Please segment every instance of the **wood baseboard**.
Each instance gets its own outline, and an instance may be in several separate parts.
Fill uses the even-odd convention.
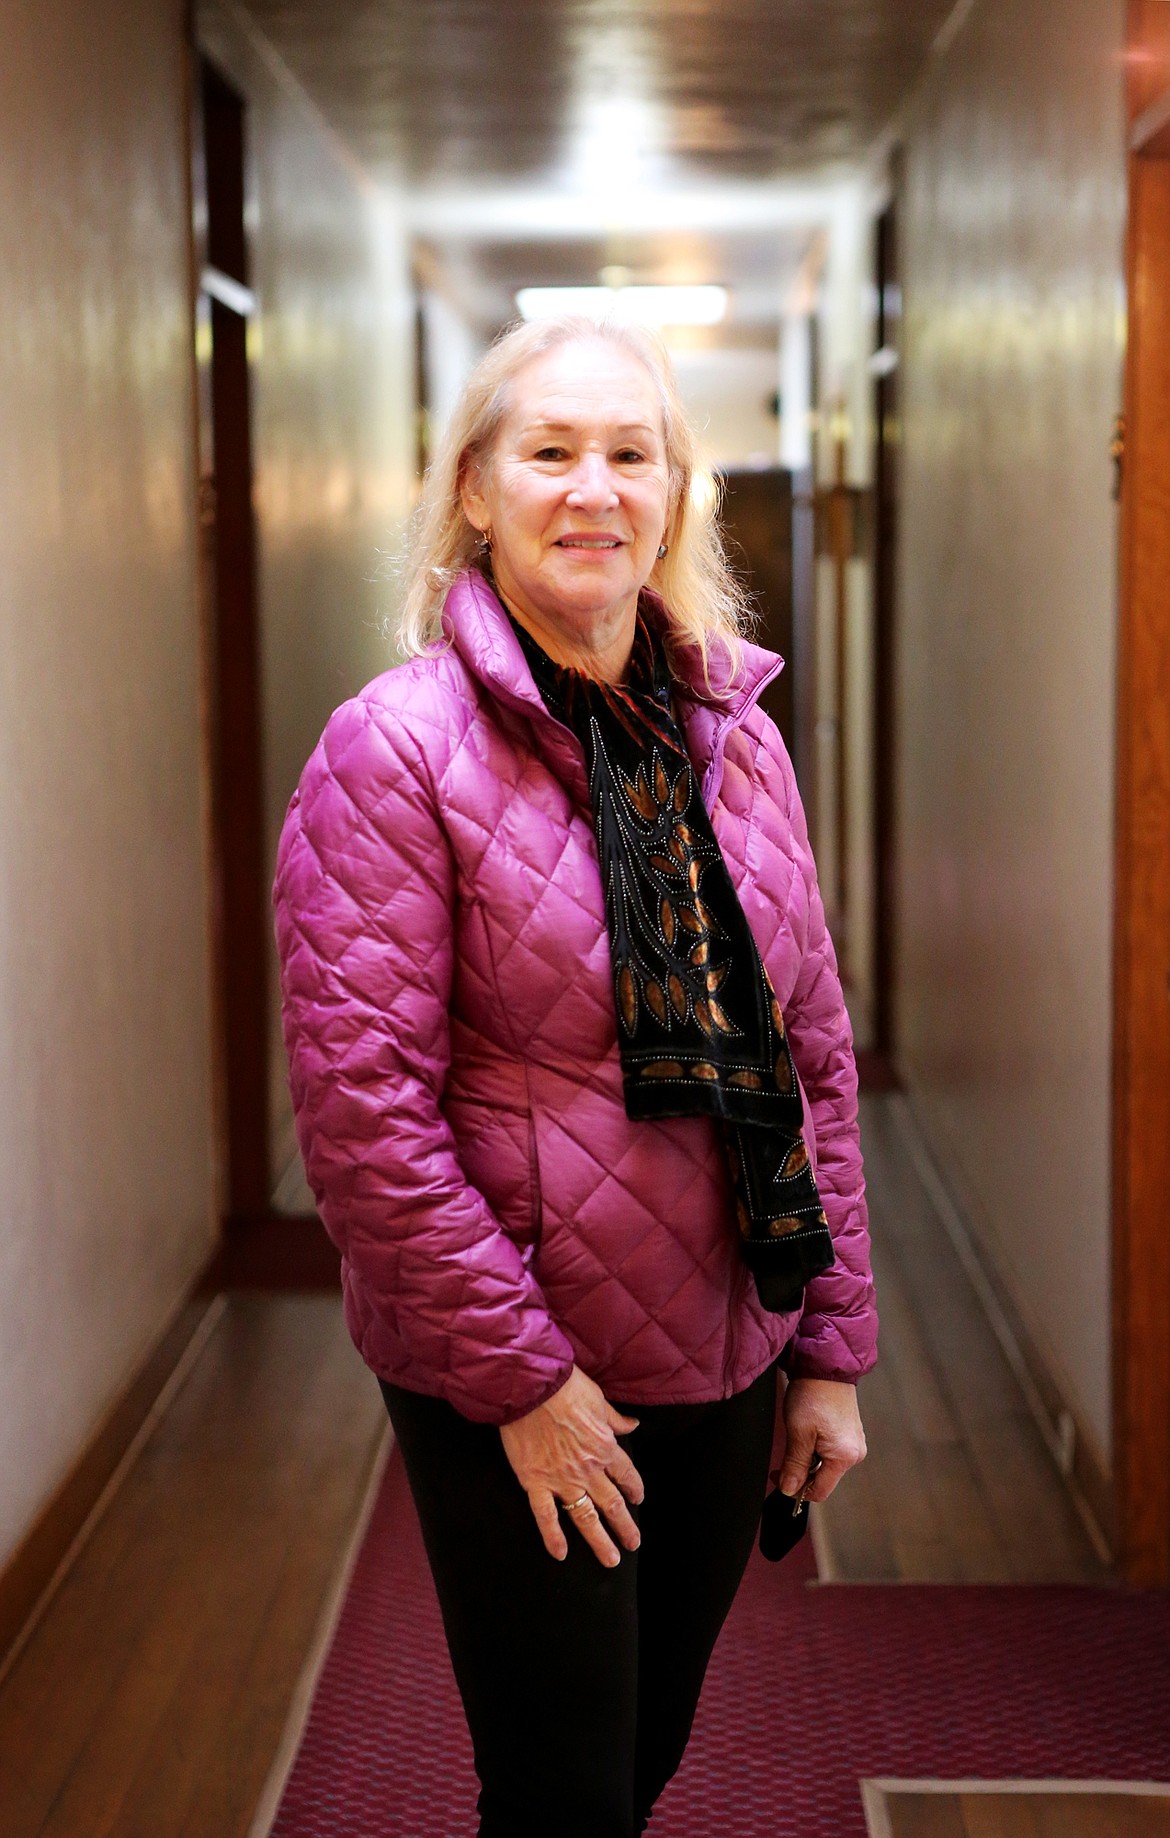
[[[0,1572],[0,1674],[6,1668],[80,1534],[163,1393],[203,1328],[210,1311],[219,1307],[203,1278],[173,1317],[165,1331],[128,1380]]]

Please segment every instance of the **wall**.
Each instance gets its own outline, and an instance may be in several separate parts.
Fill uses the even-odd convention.
[[[196,591],[184,8],[109,0],[97,28],[71,0],[48,0],[7,20],[0,76],[0,660],[0,1070],[7,1106],[0,1148],[0,1561],[1,1565],[209,1258],[215,1236],[200,645]],[[204,23],[252,101],[250,205],[261,311],[256,352],[256,493],[260,528],[269,857],[298,772],[333,706],[391,660],[379,623],[394,595],[378,570],[402,532],[413,476],[411,301],[403,236],[392,193],[373,190],[234,9]],[[273,1008],[273,1129],[282,1141],[288,1105]]]
[[[0,1196],[0,1563],[5,1558],[210,1253],[213,1225],[193,497],[186,168],[180,4],[109,0],[98,21],[68,0],[7,9],[0,73],[0,853]]]
[[[477,332],[456,305],[434,286],[423,290],[421,302],[424,326],[425,397],[428,415],[428,450],[431,455],[435,452],[462,393],[467,378],[486,346],[487,339]]]
[[[1107,450],[1120,387],[1123,190],[1120,0],[980,0],[931,76],[911,115],[901,227],[905,301],[903,517],[900,622],[900,1054],[917,1111],[938,1159],[1100,1464],[1109,1449],[1109,1140],[1115,541]]]
[[[297,778],[332,709],[396,659],[379,624],[394,602],[393,561],[411,505],[414,477],[413,303],[404,235],[392,191],[372,186],[242,10],[217,0],[198,11],[199,42],[247,99],[248,216],[253,283],[259,298],[258,337],[253,368],[255,501],[258,521],[268,860],[273,865],[281,824]],[[270,1110],[274,1171],[292,1197],[298,1194],[296,1154],[279,1023],[275,947],[270,956]]]
[[[756,346],[688,345],[677,339],[671,346],[681,397],[697,433],[704,462],[723,469],[777,465],[779,461],[779,421],[771,406],[779,385],[778,342]]]

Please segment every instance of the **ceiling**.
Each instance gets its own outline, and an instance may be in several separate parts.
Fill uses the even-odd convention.
[[[586,181],[591,154],[621,183],[637,170],[672,179],[759,180],[856,160],[873,144],[918,72],[956,0],[245,0],[248,11],[346,142],[372,173],[390,172],[416,185],[477,181],[530,182],[577,170]]]
[[[607,263],[625,266],[633,280],[722,281],[734,291],[731,319],[717,334],[721,344],[761,342],[774,335],[782,300],[826,215],[826,188],[864,157],[891,119],[960,0],[242,0],[247,12],[367,172],[404,190],[426,278],[476,327],[487,334],[512,316],[518,285],[593,282]]]

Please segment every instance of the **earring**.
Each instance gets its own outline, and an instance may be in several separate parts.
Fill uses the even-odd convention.
[[[659,547],[657,553],[657,558],[660,560],[664,558],[668,552],[668,545],[664,541]]]
[[[490,554],[492,546],[492,535],[491,526],[489,525],[479,532],[480,538],[480,549]]]

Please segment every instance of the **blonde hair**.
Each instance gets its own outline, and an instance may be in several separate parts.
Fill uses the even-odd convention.
[[[509,404],[510,384],[530,360],[565,343],[606,340],[631,353],[645,366],[657,388],[661,407],[669,481],[666,556],[657,560],[647,585],[662,599],[668,619],[666,641],[669,654],[672,637],[699,645],[708,691],[712,645],[720,640],[730,657],[733,679],[742,665],[741,641],[753,619],[744,591],[729,569],[716,520],[719,496],[715,481],[700,467],[694,435],[681,402],[670,357],[660,337],[645,328],[616,321],[564,316],[511,326],[500,335],[473,370],[425,478],[406,566],[402,608],[396,624],[398,649],[405,658],[444,648],[441,607],[458,574],[485,558],[483,538],[466,518],[460,493],[472,465],[486,471]]]

